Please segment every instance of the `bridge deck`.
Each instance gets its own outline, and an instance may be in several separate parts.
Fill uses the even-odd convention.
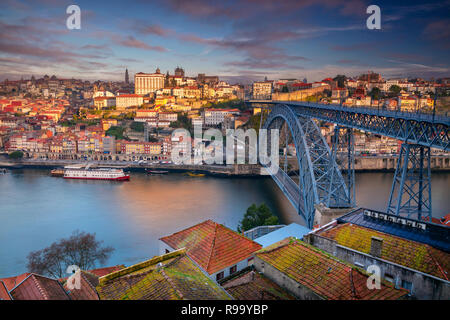
[[[448,130],[450,125],[450,117],[443,115],[435,115],[427,113],[408,112],[391,110],[381,108],[357,107],[348,107],[339,105],[314,103],[297,101],[248,100],[247,103],[256,104],[286,105],[292,108],[294,112],[300,116],[312,118],[338,124],[344,126],[390,137],[403,141],[444,150],[449,150],[450,138]]]

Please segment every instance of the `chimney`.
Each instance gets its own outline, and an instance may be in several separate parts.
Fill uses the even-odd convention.
[[[377,257],[381,257],[382,246],[383,244],[383,239],[381,238],[376,237],[372,236],[371,239],[371,243],[370,254],[373,256]]]

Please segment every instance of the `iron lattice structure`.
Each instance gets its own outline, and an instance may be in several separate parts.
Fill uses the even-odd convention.
[[[311,228],[314,222],[315,204],[322,203],[329,207],[350,207],[355,205],[354,150],[352,128],[397,139],[405,142],[401,150],[388,205],[388,212],[415,218],[431,217],[430,147],[448,151],[450,139],[449,132],[450,118],[446,116],[405,112],[377,108],[349,107],[305,102],[261,101],[257,100],[248,102],[260,105],[274,105],[262,128],[269,129],[281,129],[286,123],[295,146],[298,165],[298,173],[295,178],[287,170],[285,161],[284,170],[279,168],[269,171],[275,181],[306,222],[307,226]],[[331,151],[313,119],[338,124]],[[341,163],[341,169],[347,173],[344,179],[337,163]],[[338,151],[346,144],[346,152]],[[342,130],[347,131],[342,135],[338,132]]]
[[[448,151],[450,147],[450,136],[449,132],[450,118],[446,116],[440,116],[429,114],[424,114],[409,112],[404,112],[382,109],[358,107],[345,107],[337,105],[302,102],[248,101],[252,103],[265,104],[286,104],[293,109],[296,114],[303,117],[307,117],[334,123],[344,127],[357,129],[393,138],[411,143]]]
[[[354,169],[355,159],[354,142],[353,129],[349,128],[342,127],[338,125],[335,127],[334,134],[332,138],[332,156],[340,168],[341,172],[345,173],[344,179],[348,190],[348,197],[347,202],[352,206],[356,206],[355,193],[355,167]]]
[[[266,166],[275,181],[303,218],[309,228],[313,228],[315,208],[315,204],[323,203],[329,207],[350,207],[348,189],[346,185],[329,147],[315,122],[311,118],[299,117],[289,106],[283,105],[277,105],[268,116],[263,127],[265,129],[275,129],[280,130],[280,137],[284,124],[288,128],[294,144],[297,157],[298,169],[296,177],[291,177],[284,166],[284,169],[277,167],[271,170]],[[278,152],[278,150],[269,150],[272,152]]]
[[[427,217],[431,223],[432,206],[431,197],[431,187],[430,148],[425,147],[415,144],[403,143],[401,147],[399,158],[398,160],[388,204],[387,211],[389,213],[409,218],[413,216],[419,220]]]

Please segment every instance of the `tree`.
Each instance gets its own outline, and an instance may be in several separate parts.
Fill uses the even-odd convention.
[[[259,226],[270,225],[274,225],[278,224],[278,217],[272,214],[270,210],[267,205],[263,203],[259,207],[255,204],[252,204],[247,210],[243,218],[238,226],[238,232],[242,233],[243,232]]]
[[[114,250],[112,247],[102,247],[103,241],[96,240],[95,234],[80,232],[77,230],[68,238],[61,239],[53,243],[48,247],[41,250],[31,252],[28,256],[27,268],[29,272],[50,276],[56,278],[61,278],[65,276],[67,268],[72,265],[76,265],[82,270],[89,270],[95,268],[98,262],[101,266],[107,261]]]
[[[370,95],[374,100],[378,100],[381,94],[381,90],[377,87],[375,87],[371,90]]]
[[[123,134],[124,130],[125,129],[119,126],[112,126],[106,131],[106,135],[109,136],[113,136],[117,139],[124,139],[124,135]]]
[[[400,93],[401,89],[398,85],[392,85],[389,89],[389,91],[395,95],[398,95]]]
[[[137,132],[144,132],[144,124],[143,122],[139,122],[133,121],[130,126],[132,130],[133,130]]]
[[[347,79],[348,78],[344,75],[337,75],[333,80],[337,82],[337,86],[340,88],[344,88],[345,86],[345,82]]]
[[[24,155],[22,151],[14,151],[9,154],[9,158],[14,159],[19,159],[23,158],[23,154]]]

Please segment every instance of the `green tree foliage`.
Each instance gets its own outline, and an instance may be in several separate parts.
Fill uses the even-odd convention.
[[[338,75],[332,80],[336,81],[339,88],[344,88],[345,86],[345,82],[347,78],[345,75]]]
[[[21,151],[14,151],[9,154],[9,158],[14,159],[19,159],[23,158],[23,152]]]
[[[253,204],[249,207],[244,215],[244,217],[241,221],[238,227],[237,231],[241,233],[243,232],[259,226],[274,225],[278,224],[278,217],[272,214],[272,213],[266,204],[262,203],[259,207],[255,204]]]
[[[133,130],[137,132],[144,132],[144,123],[142,122],[133,121],[130,126],[132,130]]]
[[[124,134],[123,136],[124,130],[125,129],[119,126],[112,126],[106,131],[106,135],[109,136],[113,136],[117,139],[124,139]]]
[[[389,90],[392,94],[397,95],[400,93],[401,89],[398,85],[392,85],[389,89]]]
[[[240,110],[240,111],[244,111],[248,109],[246,104],[245,104],[243,100],[238,99],[235,99],[231,100],[227,100],[219,102],[210,103],[212,102],[210,102],[204,105],[203,108],[227,108],[225,109],[232,108],[236,108]]]
[[[371,99],[377,100],[379,99],[381,94],[381,90],[377,87],[375,87],[371,90],[370,95],[373,98]]]

